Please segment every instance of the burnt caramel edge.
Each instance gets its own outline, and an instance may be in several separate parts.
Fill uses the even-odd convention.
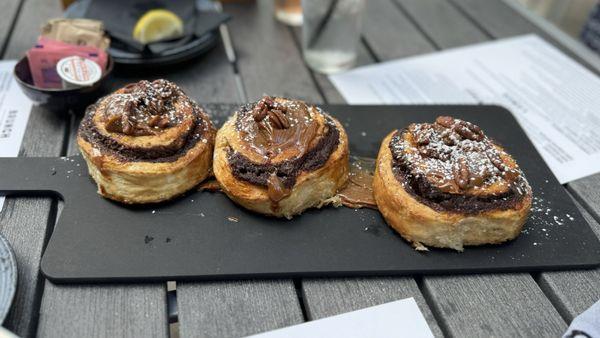
[[[517,209],[525,197],[531,193],[525,178],[521,175],[518,177],[517,181],[513,183],[508,191],[500,195],[486,196],[471,196],[446,193],[431,185],[425,177],[419,176],[415,177],[410,172],[410,164],[402,162],[400,154],[396,154],[393,145],[399,143],[408,129],[397,130],[392,137],[388,146],[392,155],[391,165],[392,171],[396,179],[404,189],[408,193],[421,203],[426,205],[436,211],[447,212],[455,212],[469,215],[494,210],[502,210]],[[518,192],[519,187],[524,193],[522,194]]]

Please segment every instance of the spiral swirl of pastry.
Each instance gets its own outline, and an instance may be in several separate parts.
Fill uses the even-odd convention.
[[[516,238],[520,233],[528,217],[532,202],[532,190],[514,159],[500,146],[489,139],[479,127],[466,121],[446,116],[439,116],[434,123],[413,123],[404,129],[392,131],[382,142],[377,159],[373,182],[373,193],[379,210],[387,223],[418,250],[427,250],[427,246],[442,248],[450,248],[460,251],[471,245],[497,244]]]
[[[266,97],[253,104],[245,106],[238,112],[235,125],[238,134],[229,140],[228,160],[236,177],[268,188],[269,197],[276,202],[287,196],[294,184],[297,176],[301,171],[308,171],[316,169],[322,166],[339,143],[339,131],[331,119],[317,108],[307,106],[304,102],[283,100]]]
[[[80,134],[84,140],[88,141],[101,151],[107,151],[124,160],[131,161],[146,161],[169,162],[184,154],[186,150],[192,147],[198,142],[209,142],[214,133],[214,129],[210,121],[201,108],[182,92],[178,86],[166,80],[156,80],[152,82],[142,81],[128,85],[114,93],[103,98],[96,104],[89,107],[80,127]]]
[[[270,215],[290,217],[301,212],[306,208],[323,204],[323,200],[332,197],[348,177],[348,145],[346,133],[339,122],[316,107],[308,105],[301,101],[265,96],[259,101],[242,106],[219,132],[217,136],[214,165],[215,176],[230,198],[249,209]]]
[[[392,136],[389,146],[393,158],[391,164],[396,178],[409,192],[418,197],[420,201],[438,210],[455,211],[466,213],[474,213],[494,209],[509,209],[525,196],[531,193],[531,189],[514,159],[501,148],[489,139],[478,126],[469,122],[447,116],[439,116],[434,123],[411,124],[405,129],[397,132]]]
[[[78,142],[90,169],[92,176],[98,183],[100,193],[108,197],[130,203],[154,202],[167,199],[198,183],[209,174],[215,134],[215,130],[206,113],[176,85],[166,80],[156,80],[152,82],[142,81],[128,85],[103,98],[88,108],[79,128]],[[157,184],[154,188],[146,187],[150,184]],[[122,190],[126,196],[122,196],[118,189]]]

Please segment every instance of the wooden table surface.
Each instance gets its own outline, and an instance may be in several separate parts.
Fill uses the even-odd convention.
[[[18,291],[11,311],[3,326],[21,336],[78,337],[164,337],[169,335],[169,313],[177,313],[181,337],[218,337],[241,336],[279,328],[408,297],[415,297],[435,336],[560,336],[574,317],[600,299],[600,269],[556,272],[372,278],[296,279],[200,282],[177,282],[176,298],[168,297],[167,284],[55,285],[44,279],[39,270],[40,257],[61,208],[61,202],[48,198],[8,198],[0,219],[0,232],[9,240],[16,254],[19,271]],[[173,69],[139,74],[115,74],[114,87],[140,79],[164,77],[178,83],[198,102],[238,102],[255,99],[266,93],[299,98],[314,102],[343,103],[343,99],[325,76],[311,72],[303,63],[299,45],[299,31],[273,21],[273,0],[259,0],[242,4],[226,4],[225,10],[233,15],[229,28],[237,58],[235,62],[229,61],[222,45],[196,60]],[[532,32],[539,34],[596,73],[600,72],[600,61],[557,30],[520,10],[509,0],[368,0],[359,63],[363,65]],[[33,45],[42,22],[61,15],[59,0],[0,0],[0,55],[5,59],[17,59]],[[73,138],[78,121],[75,117],[63,118],[34,106],[19,156],[56,156],[77,153]],[[600,177],[600,173],[565,185],[596,232],[600,237]]]

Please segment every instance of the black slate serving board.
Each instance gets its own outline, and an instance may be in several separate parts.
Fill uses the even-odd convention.
[[[441,113],[466,119],[479,125],[516,157],[534,190],[533,211],[522,233],[516,240],[500,245],[469,247],[462,253],[435,248],[428,252],[418,252],[389,228],[376,210],[326,207],[320,210],[311,210],[291,220],[269,218],[248,212],[234,204],[223,194],[195,191],[168,203],[144,206],[126,206],[103,199],[96,192],[96,187],[87,174],[87,169],[81,157],[0,159],[0,193],[35,195],[56,194],[65,200],[65,207],[54,229],[41,263],[42,272],[53,282],[97,282],[167,280],[187,280],[282,277],[384,275],[428,274],[550,270],[594,267],[600,264],[600,243],[563,188],[555,178],[511,114],[499,106],[362,106],[324,105],[324,109],[341,120],[349,134],[351,155],[374,157],[384,136],[394,128],[401,128],[412,122],[432,121]],[[235,107],[227,105],[206,106],[219,125]]]

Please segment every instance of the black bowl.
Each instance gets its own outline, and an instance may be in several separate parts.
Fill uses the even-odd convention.
[[[108,55],[108,60],[107,67],[100,80],[95,83],[91,86],[71,89],[40,88],[33,85],[33,82],[27,56],[25,56],[14,66],[14,75],[18,84],[27,97],[37,104],[53,112],[62,112],[66,114],[71,109],[76,111],[82,110],[87,106],[92,103],[100,96],[106,92],[103,85],[113,69],[114,65],[112,58]]]

